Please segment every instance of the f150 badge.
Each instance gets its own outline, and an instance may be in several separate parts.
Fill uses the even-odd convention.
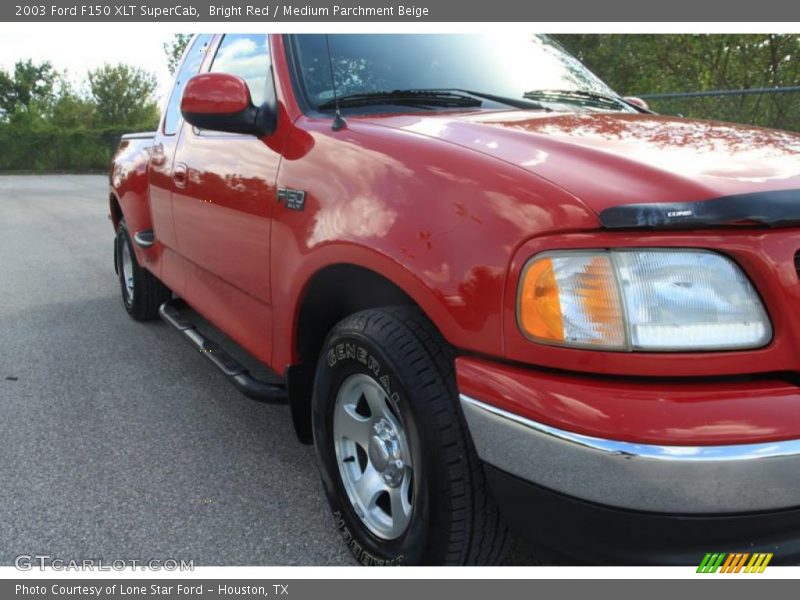
[[[299,211],[304,210],[306,192],[304,191],[285,188],[279,188],[277,193],[278,201],[283,201],[287,209]]]

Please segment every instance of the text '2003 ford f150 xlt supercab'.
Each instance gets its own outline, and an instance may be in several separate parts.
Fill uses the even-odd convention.
[[[775,551],[777,561],[797,555],[800,507],[800,284],[796,262],[800,241],[800,136],[789,132],[655,115],[641,101],[621,98],[551,39],[540,35],[196,35],[186,50],[157,133],[125,135],[110,167],[110,211],[116,232],[115,261],[126,309],[137,320],[161,317],[179,329],[245,393],[260,400],[288,402],[299,440],[314,444],[335,523],[358,560],[365,564],[485,564],[500,561],[511,527],[546,545],[593,560],[697,564],[707,550]],[[188,315],[197,313],[279,377],[278,384],[256,377],[197,328]]]

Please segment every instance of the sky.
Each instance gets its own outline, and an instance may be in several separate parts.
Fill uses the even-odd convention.
[[[28,30],[17,32],[0,31],[0,68],[10,71],[18,60],[31,58],[36,62],[48,60],[60,71],[67,70],[70,80],[77,84],[84,80],[87,71],[107,63],[115,64],[121,62],[140,67],[155,74],[159,82],[158,94],[161,100],[169,91],[171,77],[167,68],[167,60],[162,45],[173,37],[162,29],[148,33],[145,25],[137,25],[123,30],[116,28],[104,31],[102,27],[84,28],[79,36],[53,35],[37,35]]]

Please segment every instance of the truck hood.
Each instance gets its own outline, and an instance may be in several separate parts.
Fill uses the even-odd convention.
[[[640,114],[594,113],[540,113],[503,111],[454,115],[396,116],[371,119],[374,123],[399,128],[469,148],[515,165],[568,191],[598,213],[610,208],[628,204],[657,203],[679,203],[755,194],[756,201],[761,192],[800,189],[800,135],[788,132],[733,124]]]

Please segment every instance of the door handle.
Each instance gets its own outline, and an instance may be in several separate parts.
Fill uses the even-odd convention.
[[[163,166],[166,161],[166,156],[164,152],[163,144],[158,144],[152,147],[151,154],[151,164],[157,166]]]
[[[184,163],[179,163],[174,166],[172,175],[175,186],[179,188],[185,188],[187,183],[188,177],[188,166]]]

